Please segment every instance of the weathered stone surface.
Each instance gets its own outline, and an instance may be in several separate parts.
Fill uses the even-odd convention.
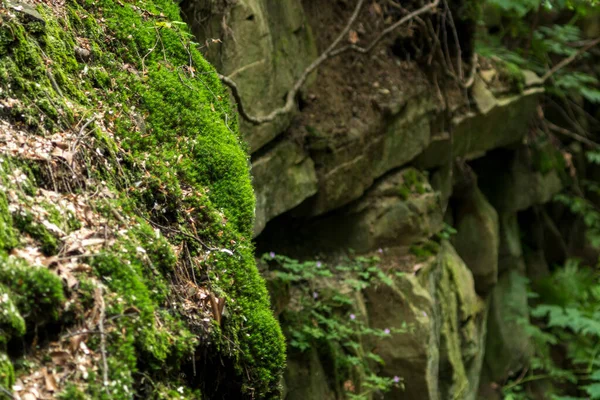
[[[393,286],[382,285],[365,290],[365,296],[370,326],[381,329],[402,326],[405,322],[410,329],[405,333],[393,335],[387,339],[377,340],[376,351],[385,361],[381,372],[388,376],[402,376],[406,384],[406,391],[392,391],[385,399],[475,399],[484,355],[486,324],[486,304],[476,293],[472,274],[463,261],[449,243],[444,242],[438,254],[425,261],[417,276],[408,274],[396,278]],[[383,264],[391,261],[384,257]]]
[[[522,70],[522,72],[524,79],[524,83],[525,87],[539,86],[543,85],[544,81],[534,72],[529,70]]]
[[[498,283],[492,291],[488,316],[488,322],[484,366],[486,370],[486,380],[493,382],[503,382],[509,375],[518,371],[526,365],[533,352],[533,348],[528,335],[523,326],[523,322],[528,322],[527,286],[522,260],[520,265],[515,268],[500,275]]]
[[[487,294],[497,282],[498,270],[499,225],[497,212],[490,204],[478,188],[474,186],[467,191],[459,194],[455,214],[455,226],[457,233],[453,239],[453,243],[458,253],[472,272],[477,292],[483,294]]]
[[[258,235],[270,219],[296,206],[309,197],[315,194],[317,190],[317,180],[312,159],[307,156],[299,145],[291,141],[282,141],[252,163],[253,184],[256,196],[256,216],[254,228],[254,236]]]
[[[410,331],[404,334],[396,334],[388,338],[383,338],[377,341],[377,354],[383,358],[384,362],[381,373],[387,376],[400,376],[404,379],[406,390],[394,389],[386,395],[386,399],[419,400],[441,400],[438,384],[439,334],[434,315],[434,304],[431,295],[419,282],[415,276],[407,275],[398,279],[394,285],[390,286],[384,285],[374,288],[370,288],[365,291],[365,298],[367,303],[370,326],[374,328],[383,329],[393,327],[399,328],[405,323],[410,327]]]
[[[523,256],[518,219],[516,213],[504,213],[500,215],[500,244],[498,264],[499,273],[512,269],[514,269],[515,265],[519,265]]]
[[[447,210],[449,199],[452,194],[453,178],[453,174],[452,167],[450,163],[439,168],[432,173],[430,180],[431,185],[434,190],[439,193],[440,197],[440,202],[443,214]]]
[[[497,100],[491,91],[487,87],[482,78],[476,77],[472,89],[472,95],[475,102],[481,114],[486,114],[493,108],[497,106]]]
[[[412,168],[408,168],[385,177],[371,188],[359,201],[330,216],[320,219],[310,229],[321,242],[337,248],[351,248],[361,253],[383,246],[397,246],[408,245],[427,238],[439,231],[442,227],[443,214],[438,193],[434,192],[423,174]]]
[[[284,393],[283,398],[286,400],[296,400],[315,399],[332,400],[336,399],[335,392],[329,387],[327,375],[319,358],[319,355],[316,349],[312,348],[303,353],[296,353],[288,357],[287,367],[284,376]]]
[[[440,255],[441,275],[437,287],[436,302],[439,306],[439,312],[437,316],[440,320],[440,360],[439,375],[441,398],[446,399],[475,399],[479,384],[479,378],[483,360],[486,331],[486,304],[476,293],[474,279],[469,269],[449,243],[444,243]]]
[[[328,150],[314,155],[315,162],[320,166],[318,170],[319,190],[314,199],[306,204],[305,208],[301,211],[303,215],[315,216],[345,205],[358,198],[372,185],[375,180],[391,170],[409,162],[429,145],[431,131],[430,126],[431,112],[434,106],[428,96],[422,94],[409,100],[397,115],[387,116],[381,121],[377,121],[369,125],[355,118],[348,122],[348,132],[343,141],[333,142]]]
[[[515,212],[524,210],[536,204],[543,204],[551,200],[553,196],[561,190],[563,186],[558,169],[554,169],[544,172],[536,170],[527,148],[522,147],[512,154],[507,151],[498,153],[475,163],[475,167],[479,176],[480,187],[492,205],[500,212]]]
[[[306,21],[301,3],[296,0],[269,1],[265,0],[240,0],[235,2],[227,2],[219,10],[216,2],[192,1],[184,11],[195,35],[201,42],[208,41],[207,58],[221,73],[236,81],[247,111],[254,115],[265,115],[283,105],[285,96],[305,68],[318,55],[309,25]],[[252,151],[256,151],[286,129],[292,116],[283,116],[272,123],[254,126],[240,119],[241,129]],[[222,43],[211,43],[214,38],[219,38]]]
[[[526,89],[522,94],[503,98],[497,98],[494,107],[485,106],[488,111],[479,113],[471,112],[455,118],[453,124],[452,141],[448,134],[438,134],[431,142],[430,146],[417,158],[416,163],[420,168],[429,169],[439,166],[448,161],[451,153],[454,157],[460,157],[466,159],[471,159],[479,157],[486,152],[493,149],[508,146],[520,142],[528,130],[529,122],[535,114],[538,98],[544,89],[536,88]]]

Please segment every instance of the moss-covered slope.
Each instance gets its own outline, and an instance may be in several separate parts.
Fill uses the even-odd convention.
[[[34,390],[65,398],[192,398],[264,398],[277,396],[285,350],[279,326],[271,314],[267,292],[255,266],[251,239],[254,205],[246,152],[237,130],[237,120],[210,65],[203,60],[179,14],[178,6],[169,0],[122,1],[118,0],[16,3],[3,0],[0,4],[0,221],[0,386],[23,395]]]

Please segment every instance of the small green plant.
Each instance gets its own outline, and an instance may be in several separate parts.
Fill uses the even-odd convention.
[[[366,340],[376,341],[407,330],[407,326],[376,329],[369,327],[356,302],[358,292],[374,285],[382,284],[391,285],[393,281],[378,265],[379,259],[375,257],[352,257],[337,265],[330,265],[320,261],[300,261],[273,252],[262,255],[262,261],[269,266],[269,278],[278,285],[287,285],[293,294],[293,306],[287,307],[281,318],[284,331],[290,348],[303,352],[311,348],[325,349],[334,361],[338,382],[344,389],[346,398],[357,400],[369,399],[373,393],[385,393],[393,387],[402,387],[401,377],[384,377],[377,374],[377,366],[383,364],[383,359],[374,352],[366,351],[363,345]]]

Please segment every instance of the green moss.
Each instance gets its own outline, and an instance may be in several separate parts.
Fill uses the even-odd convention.
[[[57,394],[57,399],[64,400],[87,400],[91,397],[86,396],[78,387],[72,384],[68,384],[64,390]]]
[[[129,309],[139,310],[137,315],[115,319],[115,331],[108,336],[110,380],[121,382],[111,395],[116,398],[128,397],[122,390],[132,390],[140,369],[155,375],[172,391],[180,366],[194,353],[196,346],[205,346],[204,350],[235,361],[236,374],[222,374],[236,381],[257,398],[276,397],[285,354],[284,342],[279,326],[271,313],[265,285],[256,268],[251,240],[255,200],[251,186],[246,148],[238,132],[236,119],[227,95],[210,66],[191,43],[189,31],[180,23],[179,8],[171,0],[135,1],[135,5],[114,0],[81,0],[69,3],[58,17],[45,4],[37,7],[46,24],[26,24],[18,11],[16,19],[0,13],[0,99],[19,99],[19,104],[6,111],[1,117],[41,135],[73,130],[96,113],[98,120],[90,125],[89,139],[94,141],[94,151],[101,153],[102,163],[87,167],[90,173],[120,197],[95,205],[111,225],[115,210],[132,219],[125,234],[88,260],[97,279],[103,283],[107,315],[117,316]],[[183,317],[168,307],[175,264],[182,262],[172,249],[185,245],[193,256],[208,253],[206,246],[191,238],[198,236],[212,247],[229,251],[211,251],[197,273],[211,276],[211,290],[227,301],[227,315],[221,327],[210,332],[210,339],[200,343]],[[0,280],[13,292],[16,306],[35,314],[42,310],[54,318],[62,300],[60,280],[47,270],[31,268],[27,275],[21,265],[0,269]],[[57,254],[61,242],[29,213],[10,216],[3,211],[0,197],[0,220],[35,238],[46,255]],[[78,295],[79,307],[93,306],[97,281],[81,279]],[[52,207],[43,206],[49,213],[49,220],[67,231],[78,229]],[[85,393],[94,398],[107,397],[97,377],[90,377]],[[85,42],[91,53],[89,61],[78,60],[73,49]],[[31,307],[40,290],[50,289],[49,303]],[[31,169],[31,196],[44,175],[41,171]],[[159,236],[147,220],[157,221],[164,233]],[[10,277],[16,273],[24,275],[23,285],[14,283]],[[205,386],[223,387],[224,382],[205,382]],[[93,337],[88,345],[97,347]],[[99,126],[110,127],[102,132]]]
[[[525,82],[525,78],[521,68],[518,65],[511,62],[502,62],[499,69],[500,75],[512,88],[516,90],[520,93],[524,90]]]
[[[16,214],[14,219],[15,225],[20,231],[29,235],[35,240],[39,242],[43,253],[48,256],[55,255],[58,251],[59,243],[57,238],[43,225],[39,222],[35,220],[32,214],[25,211]]]
[[[11,361],[7,355],[3,353],[0,353],[0,385],[4,388],[12,388],[15,382],[15,373],[13,365]]]
[[[439,253],[440,247],[438,243],[434,241],[430,240],[420,244],[411,245],[410,250],[411,254],[415,255],[419,260],[424,260],[434,256]]]
[[[415,169],[410,168],[404,171],[402,175],[403,180],[402,184],[398,188],[398,196],[403,200],[407,200],[411,194],[415,193],[420,195],[425,194],[427,190],[425,185],[427,181],[426,177],[422,173]]]
[[[12,225],[12,218],[10,213],[8,209],[8,204],[4,193],[0,193],[0,250],[8,251],[16,246],[18,242],[18,240]]]
[[[0,286],[0,328],[3,333],[0,337],[0,343],[6,344],[6,343],[11,337],[22,336],[25,332],[25,322],[19,311],[12,300],[9,290],[5,286]]]
[[[10,293],[12,300],[21,314],[25,316],[26,321],[40,324],[45,321],[58,319],[60,307],[65,299],[63,292],[62,282],[58,276],[44,267],[38,267],[27,265],[24,261],[12,258],[8,258],[0,262],[0,280],[6,287]]]

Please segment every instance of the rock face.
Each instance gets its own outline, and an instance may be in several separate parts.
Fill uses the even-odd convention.
[[[457,233],[453,240],[454,246],[473,274],[478,293],[487,294],[495,285],[498,278],[499,225],[497,212],[488,202],[486,198],[476,186],[457,194],[459,200],[455,210],[455,226]]]
[[[376,122],[377,127],[367,125],[358,120],[351,121],[348,127],[347,138],[330,152],[315,155],[320,166],[318,170],[319,182],[319,190],[316,196],[307,203],[301,212],[306,215],[315,216],[345,205],[361,196],[372,183],[387,172],[403,165],[415,158],[429,143],[431,133],[430,114],[434,108],[433,102],[424,93],[406,100],[406,104],[396,114],[387,116]]]
[[[528,320],[527,289],[526,280],[523,270],[515,269],[501,274],[498,283],[491,294],[488,321],[488,337],[485,349],[485,372],[484,376],[487,382],[500,382],[525,367],[532,354],[532,346],[527,333],[522,324]]]
[[[441,249],[416,276],[408,275],[398,278],[392,286],[382,285],[364,292],[371,327],[380,328],[409,324],[409,332],[378,341],[377,352],[385,361],[382,371],[385,376],[402,376],[406,382],[404,390],[395,390],[385,396],[390,399],[475,399],[483,360],[486,328],[486,303],[476,293],[472,274],[449,243],[443,243]]]
[[[286,93],[294,84],[300,74],[316,56],[317,52],[310,26],[306,20],[302,6],[298,0],[269,1],[265,0],[240,0],[235,2],[223,1],[184,1],[182,8],[185,16],[199,42],[207,46],[206,57],[220,73],[234,80],[240,89],[240,93],[250,114],[259,116],[269,114],[273,109],[283,106]],[[250,146],[252,152],[257,151],[284,131],[290,122],[290,116],[285,116],[257,128],[241,120],[241,130]]]
[[[377,343],[377,352],[384,360],[383,374],[387,376],[401,376],[405,380],[406,390],[395,390],[388,394],[389,399],[420,399],[435,400],[440,399],[438,383],[439,353],[438,347],[439,341],[439,326],[434,313],[434,300],[431,293],[421,285],[416,277],[408,276],[398,280],[391,286],[384,285],[365,291],[365,298],[368,305],[368,318],[372,327],[382,329],[390,327],[398,327],[408,323],[410,327],[410,333],[395,335],[391,338],[382,340]]]
[[[481,188],[489,200],[499,212],[516,212],[525,210],[534,205],[547,203],[562,189],[563,185],[558,168],[552,168],[547,171],[537,165],[530,151],[524,147],[520,147],[516,152],[512,153],[504,151],[500,151],[475,163],[475,168],[480,178]],[[545,156],[552,157],[551,152]]]
[[[267,221],[284,212],[296,206],[305,199],[317,193],[317,180],[313,161],[302,152],[298,145],[290,141],[285,141],[277,144],[264,155],[255,159],[251,166],[254,179],[253,183],[256,195],[256,214],[254,226],[254,234],[258,235],[263,229]]]
[[[362,252],[384,246],[406,246],[427,238],[441,230],[443,215],[441,209],[439,195],[433,191],[425,176],[417,170],[409,168],[386,176],[377,183],[358,201],[344,208],[336,214],[318,219],[309,229],[321,243],[328,247],[346,247]]]
[[[439,372],[441,399],[475,399],[478,391],[486,339],[486,325],[487,313],[486,304],[483,299],[478,296],[473,276],[463,261],[452,247],[447,243],[442,247],[441,258],[442,272],[438,287],[437,303],[439,307],[439,316],[441,320],[440,337],[441,354]]]
[[[319,358],[319,355],[316,349],[311,349],[306,353],[293,356],[288,362],[284,377],[285,381],[284,394],[284,398],[288,400],[320,399],[327,400],[336,400],[335,392],[329,386],[328,377],[324,368]]]

